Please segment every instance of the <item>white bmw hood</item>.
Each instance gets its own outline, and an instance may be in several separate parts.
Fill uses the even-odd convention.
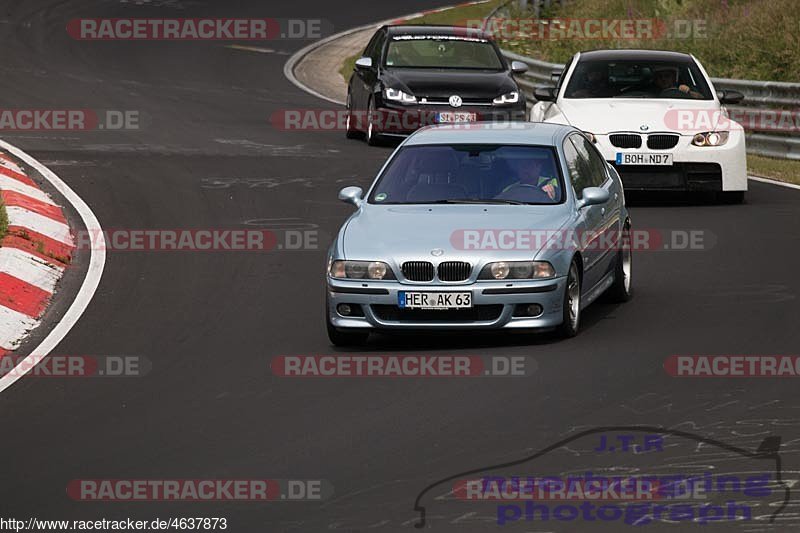
[[[558,102],[558,107],[570,124],[582,130],[596,134],[606,134],[619,131],[648,132],[678,131],[683,135],[691,135],[699,131],[713,130],[720,119],[720,105],[714,101],[704,101],[668,99],[657,101],[652,99],[626,98],[604,99],[563,99]],[[640,128],[646,126],[646,130]]]

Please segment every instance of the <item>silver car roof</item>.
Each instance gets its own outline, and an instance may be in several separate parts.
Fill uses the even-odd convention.
[[[412,145],[443,144],[474,144],[478,143],[499,144],[512,144],[558,146],[568,134],[577,131],[574,127],[560,124],[521,122],[478,122],[469,124],[428,126],[418,130],[407,139],[403,144],[407,146]]]

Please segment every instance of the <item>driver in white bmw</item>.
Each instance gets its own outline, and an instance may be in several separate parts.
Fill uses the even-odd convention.
[[[657,68],[653,72],[653,91],[656,96],[661,96],[670,91],[676,90],[686,94],[695,99],[702,99],[703,95],[696,90],[685,84],[678,85],[677,81],[678,73],[677,69],[672,67]]]

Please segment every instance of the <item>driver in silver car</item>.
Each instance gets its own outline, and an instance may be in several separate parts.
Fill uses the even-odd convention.
[[[539,158],[510,158],[506,162],[514,176],[515,181],[504,188],[498,196],[499,199],[508,198],[513,198],[523,192],[525,188],[531,189],[532,188],[545,193],[550,200],[554,202],[560,200],[559,180],[550,172],[544,171],[544,160]]]

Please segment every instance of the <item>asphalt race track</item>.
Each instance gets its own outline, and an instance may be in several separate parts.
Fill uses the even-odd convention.
[[[335,198],[343,185],[368,186],[391,148],[370,148],[338,131],[279,132],[268,120],[276,110],[331,107],[297,88],[282,75],[284,61],[309,40],[281,40],[258,44],[274,51],[257,53],[225,48],[225,42],[80,42],[65,33],[65,22],[76,17],[288,17],[325,19],[339,30],[447,3],[430,1],[269,2],[153,1],[140,5],[116,1],[6,0],[2,3],[0,86],[4,108],[136,109],[143,118],[140,131],[46,132],[13,133],[2,136],[50,167],[91,206],[104,228],[314,228],[321,242],[317,250],[268,252],[110,252],[100,287],[86,312],[54,354],[145,356],[153,366],[145,377],[121,379],[22,379],[0,395],[0,516],[51,519],[226,517],[233,532],[410,531],[415,518],[414,499],[429,484],[467,470],[525,457],[578,430],[606,426],[648,425],[683,430],[754,451],[766,436],[780,436],[783,480],[796,480],[800,471],[800,401],[796,379],[675,379],[663,370],[664,359],[673,354],[798,354],[800,191],[752,182],[745,205],[694,204],[677,199],[638,202],[631,210],[636,228],[703,231],[704,249],[638,252],[634,260],[635,297],[622,307],[603,303],[587,309],[580,335],[562,342],[548,336],[458,335],[375,337],[360,352],[374,354],[448,354],[523,356],[536,364],[536,372],[525,378],[427,379],[284,379],[271,374],[270,361],[274,356],[337,354],[326,337],[323,313],[325,250],[351,208]],[[64,491],[70,479],[132,479],[323,479],[334,487],[333,497],[321,502],[74,502]],[[426,526],[436,531],[492,531],[494,506],[462,502],[439,513],[431,502]],[[762,519],[715,527],[719,530],[786,531],[800,527],[795,495],[773,525]],[[621,531],[619,522],[532,524],[520,521],[513,531]],[[559,455],[546,466],[564,472],[581,466],[579,453]],[[628,457],[614,453],[601,459],[605,467],[624,467]],[[684,523],[647,526],[656,530],[693,530],[704,526]],[[658,463],[680,465],[682,457],[666,449]],[[741,473],[756,469],[742,458]],[[714,466],[713,451],[704,460]]]

